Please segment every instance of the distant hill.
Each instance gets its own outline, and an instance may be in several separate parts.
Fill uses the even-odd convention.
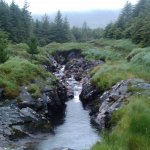
[[[90,26],[91,28],[104,27],[108,24],[108,23],[116,21],[119,15],[120,11],[121,10],[93,10],[95,11],[78,12],[62,12],[63,16],[67,16],[71,26],[74,26],[81,27],[84,21],[86,21],[89,27]],[[41,15],[34,14],[32,15],[34,19],[41,19]],[[52,13],[54,14],[47,14],[50,16],[50,20],[54,20],[54,18],[56,14],[57,13]]]

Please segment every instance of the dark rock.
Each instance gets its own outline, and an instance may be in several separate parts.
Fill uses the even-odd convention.
[[[61,64],[65,64],[69,61],[76,58],[77,59],[83,57],[82,53],[80,49],[71,49],[73,50],[63,51],[57,51],[53,56],[56,61],[60,64],[63,65]]]
[[[105,62],[99,61],[91,61],[85,60],[85,59],[81,57],[82,58],[74,59],[73,59],[67,62],[66,65],[65,70],[67,71],[65,72],[66,76],[67,76],[71,74],[73,75],[76,80],[77,81],[81,81],[82,78],[86,77],[88,72],[89,72],[89,70],[98,65],[100,65],[104,63]]]
[[[4,89],[2,88],[0,88],[0,98],[4,97],[3,96],[3,93]]]
[[[45,69],[52,72],[55,72],[58,66],[58,64],[56,60],[51,56],[49,56],[49,63],[45,65],[44,66]]]
[[[90,79],[89,81],[87,77],[84,81],[82,91],[80,95],[80,99],[85,106],[87,105],[91,105],[89,104],[93,103],[93,101],[97,100],[98,96],[99,98],[100,93],[101,93],[99,89],[90,82]]]
[[[137,94],[138,93],[133,93],[127,89],[130,87],[140,87],[140,89],[149,89],[150,91],[150,84],[146,83],[145,84],[143,80],[135,79],[130,79],[128,80],[122,81],[117,83],[117,84],[112,87],[112,89],[106,92],[100,97],[99,96],[99,101],[102,102],[97,113],[92,116],[92,120],[97,124],[98,124],[100,129],[110,128],[109,127],[111,126],[110,122],[111,118],[113,112],[122,107],[125,103],[128,97],[133,94]]]

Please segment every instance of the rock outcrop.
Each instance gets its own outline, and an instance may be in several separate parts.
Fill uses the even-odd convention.
[[[13,140],[23,137],[27,136],[31,136],[38,133],[39,132],[48,132],[52,131],[52,127],[51,120],[53,120],[54,116],[58,116],[63,118],[64,117],[65,109],[65,103],[67,100],[67,92],[65,86],[59,82],[57,82],[55,86],[54,86],[47,84],[42,88],[40,97],[38,98],[34,98],[31,93],[29,93],[26,86],[22,86],[20,89],[20,94],[16,99],[10,100],[9,100],[7,106],[5,103],[4,106],[0,107],[0,147],[5,146],[7,146],[12,143]]]
[[[83,88],[82,92],[80,96],[81,99],[86,106],[92,106],[90,107],[91,113],[91,118],[93,122],[97,124],[100,129],[103,129],[108,128],[111,126],[110,121],[111,121],[112,113],[123,106],[124,104],[128,102],[127,99],[130,96],[134,94],[149,94],[150,92],[150,84],[146,83],[142,80],[138,79],[128,79],[130,80],[126,80],[119,82],[115,85],[110,90],[105,92],[100,96],[100,90],[99,90],[90,84],[92,83],[87,83]]]
[[[84,58],[81,58],[77,59],[73,59],[69,60],[66,64],[65,70],[66,70],[65,72],[66,76],[70,77],[68,76],[73,75],[76,81],[81,81],[81,79],[85,78],[91,69],[98,65],[101,65],[105,62],[101,61],[93,61],[85,60]]]

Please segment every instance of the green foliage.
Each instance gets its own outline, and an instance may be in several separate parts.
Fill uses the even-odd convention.
[[[117,53],[114,51],[106,47],[105,48],[101,48],[97,49],[99,48],[91,49],[90,49],[83,51],[83,53],[86,57],[87,59],[100,60],[106,61],[111,60],[118,60],[120,57],[119,53]]]
[[[24,6],[21,10],[18,5],[17,6],[13,0],[11,4],[10,3],[10,7],[5,1],[1,0],[0,3],[0,28],[9,33],[9,36],[12,41],[17,43],[22,42],[27,42],[28,39],[31,32],[31,15],[28,10],[28,5],[26,1],[25,2]]]
[[[35,80],[37,78],[45,79],[47,77],[51,75],[45,71],[45,70],[38,66],[33,64],[26,60],[21,59],[16,57],[15,57],[13,58],[12,58],[5,63],[0,65],[0,73],[1,71],[0,78],[0,87],[3,87],[5,92],[4,93],[6,97],[14,97],[18,95],[19,93],[19,86],[30,83],[32,79],[33,80]]]
[[[7,35],[5,32],[1,31],[0,32],[0,63],[3,63],[9,59],[7,58],[9,58],[6,50],[4,49],[8,46],[8,42]]]
[[[102,50],[106,50],[106,55],[112,57],[112,58],[116,58],[116,61],[118,57],[120,59],[126,57],[129,53],[130,52],[135,48],[138,46],[136,45],[135,44],[130,41],[132,40],[126,39],[115,40],[113,39],[107,39],[101,38],[103,39],[94,40],[90,41],[90,45],[91,44],[96,47],[99,47],[101,51]],[[108,54],[109,55],[107,55],[107,51],[109,51]]]
[[[131,62],[132,64],[143,65],[144,67],[148,67],[150,64],[150,58],[149,60],[150,56],[150,47],[146,47],[148,48],[139,48],[133,49],[133,51],[128,55],[127,60]]]
[[[37,41],[35,37],[31,37],[28,45],[29,46],[29,50],[28,48],[27,52],[32,55],[31,60],[32,61],[34,55],[39,53],[37,47]]]
[[[122,80],[136,77],[133,75],[135,74],[130,73],[129,70],[129,65],[125,64],[124,62],[122,63],[123,62],[119,62],[118,61],[119,65],[113,64],[115,65],[106,64],[100,67],[99,70],[96,70],[94,69],[91,74],[92,76],[92,82],[98,86],[101,90],[102,91],[104,91],[110,89],[113,85]]]
[[[120,39],[122,40],[117,40],[113,42],[115,43],[111,46],[116,50],[123,52],[121,53],[126,53],[127,54],[133,50],[133,49],[137,47],[134,43],[130,42],[132,41],[128,39]]]
[[[131,51],[132,52],[128,54],[127,59],[129,61],[136,55],[140,53],[144,53],[142,52],[147,53],[149,53],[150,51],[150,47],[146,47],[148,48],[136,48]]]
[[[71,41],[73,37],[71,32],[69,23],[67,19],[68,18],[63,18],[63,17],[60,11],[58,11],[55,18],[54,22],[50,22],[49,17],[45,14],[43,17],[42,21],[36,20],[37,21],[33,23],[34,25],[33,33],[34,33],[38,40],[39,45],[43,46],[49,44],[51,42],[57,42],[62,43],[66,42]]]
[[[116,124],[116,127],[108,134],[106,134],[103,140],[95,145],[92,149],[93,150],[138,150],[136,149],[145,150],[149,150],[150,148],[150,125],[149,127],[150,121],[150,115],[149,117],[150,109],[149,110],[150,104],[149,99],[150,98],[141,96],[139,97],[131,97],[129,100],[129,104],[120,110],[115,112],[113,115],[113,120]]]
[[[140,45],[142,47],[150,46],[150,7],[150,1],[148,0],[140,0],[134,7],[129,3],[127,2],[118,19],[115,23],[111,23],[107,25],[104,31],[104,37],[109,38],[119,39],[126,38],[131,38],[133,42]]]
[[[114,64],[111,62],[99,67],[96,67],[91,73],[93,83],[96,85],[103,91],[110,89],[113,85],[122,80],[124,80],[134,78],[139,78],[144,79],[144,80],[149,82],[150,81],[150,77],[149,75],[150,69],[148,65],[147,67],[147,63],[140,64],[135,61],[130,63],[125,62],[127,61],[123,61],[121,62],[115,62]],[[140,74],[139,72],[140,69]]]
[[[41,93],[39,86],[35,84],[30,84],[28,87],[28,92],[30,92],[34,98],[36,98],[40,97]]]

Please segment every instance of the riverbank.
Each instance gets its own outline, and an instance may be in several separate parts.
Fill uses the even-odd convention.
[[[66,102],[74,97],[73,91],[71,90],[71,86],[65,81],[73,76],[77,82],[83,82],[83,89],[80,96],[84,108],[89,110],[92,122],[98,126],[100,130],[109,130],[110,132],[108,136],[115,132],[125,132],[124,128],[120,128],[121,118],[126,118],[128,126],[130,125],[128,121],[133,118],[127,118],[126,108],[132,108],[132,104],[139,105],[139,109],[148,110],[147,106],[150,91],[149,86],[150,79],[149,76],[149,48],[140,48],[127,40],[108,40],[102,39],[100,40],[95,40],[88,43],[68,43],[62,44],[56,43],[52,43],[42,48],[39,48],[40,52],[39,54],[35,56],[34,60],[30,62],[29,55],[26,51],[27,47],[25,44],[19,44],[8,47],[8,49],[11,53],[10,59],[5,63],[0,65],[0,93],[1,105],[0,110],[1,118],[0,122],[1,126],[0,133],[0,141],[1,147],[5,147],[9,145],[15,146],[16,141],[28,137],[32,138],[39,134],[54,132],[54,125],[57,121],[63,122],[66,109]],[[135,144],[140,140],[138,147],[145,144],[144,148],[149,147],[144,140],[140,141],[141,136],[144,136],[145,141],[150,141],[146,134],[138,136],[138,140],[131,142]],[[144,133],[144,129],[149,130],[148,126],[149,118],[144,112],[141,120],[143,119],[144,127],[141,132]],[[107,138],[103,137],[104,141],[97,144],[93,149],[99,149],[105,143],[105,146],[108,147]],[[60,72],[62,65],[65,65],[63,77],[60,78]],[[131,139],[128,139],[125,144],[130,143]],[[39,142],[43,139],[40,137],[37,141]],[[115,147],[115,144],[111,140],[113,146]],[[146,121],[142,118],[146,116]],[[52,74],[55,72],[56,77]],[[135,116],[141,115],[137,113]]]

